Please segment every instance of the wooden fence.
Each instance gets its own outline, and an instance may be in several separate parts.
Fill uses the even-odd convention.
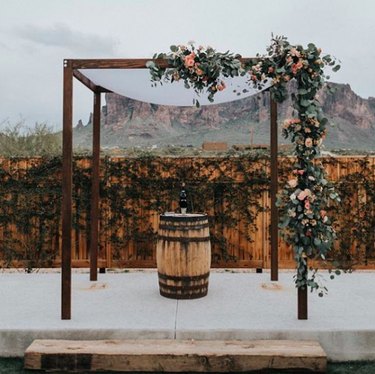
[[[201,206],[209,216],[213,250],[212,267],[270,268],[270,243],[269,239],[270,203],[267,184],[269,173],[269,162],[265,159],[251,160],[233,157],[229,158],[146,158],[139,161],[120,158],[102,159],[101,170],[102,181],[101,188],[99,250],[99,267],[156,267],[155,247],[159,216],[163,211],[176,211],[180,182],[184,180],[191,192],[190,198],[195,212]],[[0,160],[0,188],[2,203],[0,210],[0,256],[3,266],[60,266],[61,240],[61,168],[61,159],[48,164],[45,160],[37,159]],[[75,161],[74,176],[74,196],[72,242],[73,267],[88,267],[89,229],[90,231],[89,210],[91,159],[83,158]],[[353,184],[348,176],[363,175],[363,163],[366,162],[367,173],[365,177],[374,181],[375,157],[343,157],[322,160],[330,179],[337,182],[344,180]],[[371,204],[370,211],[374,214],[373,199],[369,199],[359,183],[344,203],[359,217],[362,204]],[[358,267],[375,268],[374,235],[370,236],[369,242],[361,249]],[[279,268],[294,268],[293,253],[280,237],[279,242]],[[280,184],[285,180],[287,167],[291,162],[291,158],[280,158],[281,169]],[[200,188],[204,183],[215,187],[206,190],[203,197]],[[350,245],[349,253],[359,252],[354,240]],[[250,204],[243,212],[238,209],[242,201]],[[348,217],[336,217],[339,223]],[[248,187],[250,180],[254,181],[252,187]],[[344,227],[347,233],[352,227]]]

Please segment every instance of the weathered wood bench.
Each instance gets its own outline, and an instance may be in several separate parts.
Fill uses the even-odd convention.
[[[48,340],[35,340],[27,349],[25,353],[25,369],[51,370],[88,371],[97,371],[102,370],[132,372],[140,371],[145,372],[239,372],[269,369],[285,369],[303,371],[326,372],[327,357],[319,343],[315,341],[268,340],[246,341],[226,341],[170,340],[108,340],[86,341]]]

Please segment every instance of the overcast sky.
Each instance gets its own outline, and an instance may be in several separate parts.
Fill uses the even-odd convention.
[[[61,128],[62,118],[62,62],[64,58],[125,58],[150,57],[156,52],[166,52],[171,44],[185,44],[191,40],[203,45],[210,45],[221,51],[230,50],[245,56],[253,56],[257,53],[265,53],[265,47],[270,44],[271,33],[288,36],[290,43],[307,45],[310,41],[322,48],[324,53],[332,54],[341,60],[343,69],[332,77],[332,81],[349,83],[354,91],[362,97],[375,96],[375,75],[373,69],[375,58],[375,0],[268,0],[191,0],[187,1],[171,0],[0,0],[0,123],[7,121],[14,123],[23,117],[29,126],[36,122],[45,122],[57,129]],[[75,86],[74,109],[74,123],[81,117],[86,124],[92,104],[92,93],[77,82]]]

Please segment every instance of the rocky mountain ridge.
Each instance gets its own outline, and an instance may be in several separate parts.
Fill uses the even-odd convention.
[[[191,144],[199,147],[203,141],[225,141],[229,144],[250,143],[250,132],[255,143],[268,143],[269,129],[268,125],[270,101],[269,93],[261,93],[250,97],[224,104],[207,106],[199,108],[187,107],[162,106],[133,100],[116,94],[106,94],[106,104],[102,109],[102,145],[107,147],[114,146],[126,147],[140,145],[160,145],[171,144],[182,145]],[[341,84],[329,83],[336,90],[331,95],[325,87],[319,92],[318,99],[322,104],[323,111],[331,121],[332,125],[329,129],[326,143],[331,147],[367,149],[375,149],[375,98],[364,99],[354,93],[348,84]],[[91,142],[91,115],[88,124],[84,127],[81,121],[75,130],[76,143],[84,147]],[[283,103],[279,105],[278,115],[279,121],[294,115],[290,98]]]

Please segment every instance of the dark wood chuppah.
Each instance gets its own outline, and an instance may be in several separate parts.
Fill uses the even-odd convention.
[[[73,100],[73,77],[78,80],[93,92],[93,148],[92,171],[91,214],[90,251],[90,281],[97,281],[99,202],[100,131],[101,93],[114,92],[104,87],[96,84],[81,72],[85,69],[146,69],[146,63],[151,59],[66,59],[64,63],[63,94],[63,160],[62,183],[62,266],[61,319],[71,319],[71,244],[72,216],[72,127]],[[277,135],[277,103],[271,99],[271,114],[270,118],[271,136],[271,184],[270,188],[271,206],[271,225],[270,229],[271,245],[271,281],[278,281],[278,210],[276,206],[276,196],[278,188]],[[306,315],[298,315],[300,319],[307,319],[307,298],[299,297],[298,302],[306,300],[306,307],[298,308],[298,310],[306,310]],[[155,60],[160,67],[168,67],[166,60]],[[242,62],[250,59],[243,58]],[[307,289],[301,291],[307,293]]]

